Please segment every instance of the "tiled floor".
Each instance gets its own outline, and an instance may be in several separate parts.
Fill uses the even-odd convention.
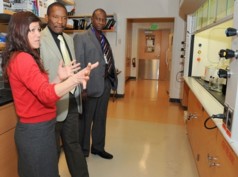
[[[183,111],[179,103],[171,103],[166,92],[166,83],[162,81],[144,80],[138,81],[129,81],[126,85],[125,97],[117,99],[116,101],[110,101],[108,115],[106,150],[114,155],[113,160],[106,160],[94,155],[90,155],[87,159],[90,177],[198,177],[197,170],[192,155],[191,149],[187,138],[186,131],[183,119]],[[70,177],[63,153],[59,163],[61,177]]]

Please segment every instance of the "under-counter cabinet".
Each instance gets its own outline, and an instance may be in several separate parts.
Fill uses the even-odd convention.
[[[196,163],[197,167],[200,177],[238,177],[238,160],[237,156],[233,150],[227,142],[218,128],[211,128],[216,126],[213,120],[209,119],[206,124],[209,129],[205,128],[204,123],[209,117],[209,115],[204,108],[195,95],[192,90],[188,90],[188,97],[187,101],[188,107],[188,118],[186,122],[187,128],[188,136]]]
[[[17,168],[17,153],[14,138],[15,128],[17,120],[17,118],[14,107],[13,103],[11,103],[0,107],[0,176],[3,177],[18,177]]]

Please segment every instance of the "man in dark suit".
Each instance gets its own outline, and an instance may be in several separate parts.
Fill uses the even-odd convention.
[[[67,94],[60,99],[57,103],[57,114],[56,135],[58,150],[59,155],[60,153],[60,138],[61,138],[69,171],[72,177],[89,177],[87,163],[83,154],[79,141],[79,117],[82,110],[82,103],[80,103],[80,96],[81,88],[77,87],[72,93]],[[41,57],[43,60],[44,65],[49,74],[50,79],[51,83],[57,75],[57,70],[60,60],[64,60],[65,64],[67,64],[60,46],[60,41],[57,36],[62,36],[67,49],[70,60],[75,59],[75,55],[73,39],[68,35],[63,32],[67,22],[67,11],[64,5],[58,2],[56,2],[48,6],[46,19],[47,21],[47,25],[41,33],[41,45],[40,49]]]
[[[113,155],[105,151],[106,122],[107,111],[111,90],[116,91],[118,82],[114,61],[111,48],[109,43],[107,39],[102,32],[102,31],[106,24],[106,12],[102,9],[96,9],[93,13],[91,19],[91,26],[86,32],[77,34],[74,37],[74,43],[76,55],[76,59],[80,61],[82,68],[89,62],[93,63],[99,61],[99,66],[91,72],[90,79],[87,84],[87,90],[83,91],[85,99],[83,99],[83,122],[80,127],[81,144],[85,157],[89,157],[90,147],[90,136],[92,130],[92,138],[91,153],[102,157],[106,159],[112,159]]]

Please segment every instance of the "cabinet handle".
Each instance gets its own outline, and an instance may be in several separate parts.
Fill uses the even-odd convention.
[[[218,158],[211,155],[208,153],[207,157],[208,161],[216,161],[217,159]]]
[[[198,118],[197,113],[189,113],[188,116],[187,120],[188,119],[189,120],[194,118]]]
[[[216,167],[220,166],[220,163],[214,162],[209,162],[209,167]]]

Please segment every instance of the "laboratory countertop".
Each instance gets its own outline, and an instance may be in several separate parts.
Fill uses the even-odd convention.
[[[206,89],[211,95],[217,99],[217,101],[219,101],[223,106],[225,102],[225,96],[222,92],[218,92],[210,89],[209,86],[209,82],[202,79],[200,78],[202,77],[194,77],[194,79]]]
[[[6,88],[2,88],[1,90],[0,88],[0,106],[2,106],[9,103],[13,101],[12,92],[11,94],[11,89]]]
[[[210,116],[217,114],[222,114],[224,110],[224,107],[222,103],[210,93],[208,91],[201,83],[198,82],[196,78],[190,77],[184,77],[184,79],[187,84],[192,91],[200,102],[206,111],[209,115]],[[223,124],[223,120],[214,118],[212,119],[224,137],[230,145],[238,157],[238,142],[233,140],[228,136],[226,132],[222,126]]]

